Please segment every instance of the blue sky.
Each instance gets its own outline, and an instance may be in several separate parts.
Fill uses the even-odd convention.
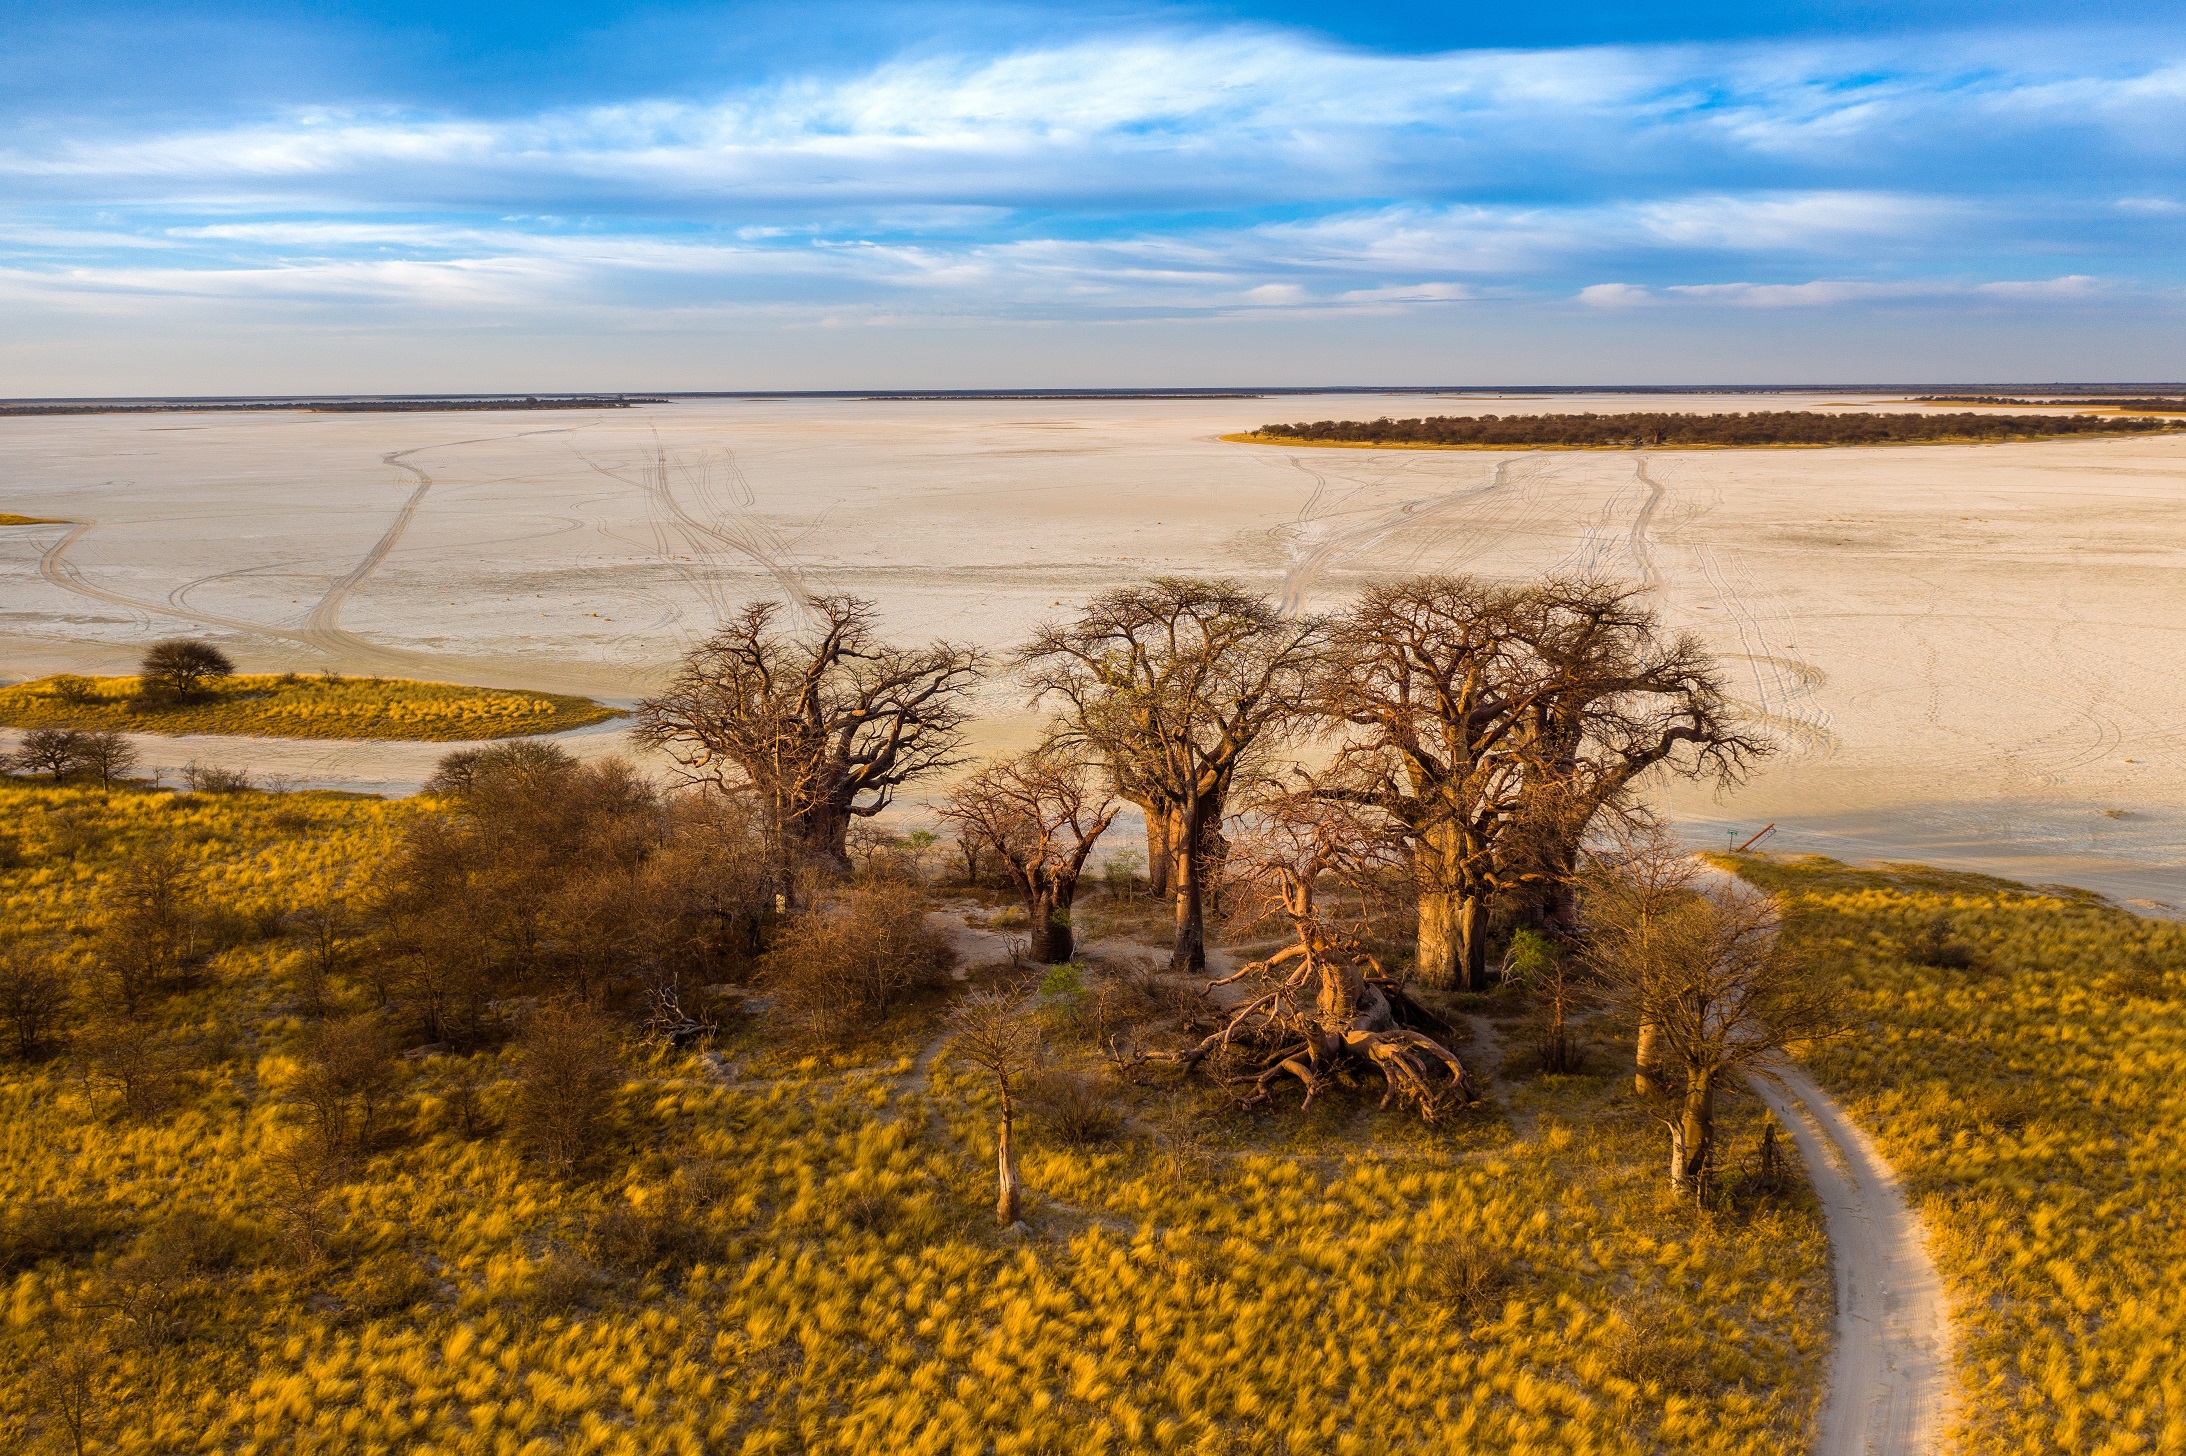
[[[2037,4],[1380,5],[1210,4],[40,5],[0,3],[0,394],[535,388],[831,388],[1044,385],[2170,379],[2186,377],[2186,6]]]

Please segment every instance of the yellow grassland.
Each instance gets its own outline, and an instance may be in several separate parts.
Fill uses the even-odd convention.
[[[57,524],[67,523],[55,518],[42,518],[7,512],[0,512],[0,527]]]
[[[238,675],[211,682],[200,699],[178,703],[140,697],[137,677],[89,678],[89,697],[73,702],[58,690],[63,674],[0,689],[0,725],[22,728],[111,729],[162,734],[225,734],[292,738],[460,741],[552,733],[620,717],[618,711],[584,697],[397,679],[287,675]]]
[[[1312,1110],[1244,1119],[1202,1082],[1122,1088],[1130,1124],[1114,1143],[1066,1148],[1033,1117],[1020,1124],[1031,1237],[1008,1240],[992,1228],[993,1094],[942,1053],[929,1006],[854,1053],[774,1053],[748,1030],[728,1035],[717,1056],[632,1054],[609,1171],[590,1181],[557,1182],[496,1137],[461,1137],[446,1097],[454,1056],[406,1062],[394,1120],[404,1130],[340,1189],[327,1261],[310,1267],[262,1250],[200,1291],[194,1338],[170,1349],[119,1343],[97,1377],[106,1447],[116,1452],[1282,1452],[1783,1453],[1803,1449],[1820,1394],[1830,1315],[1826,1244],[1805,1190],[1701,1218],[1663,1198],[1661,1132],[1620,1100],[1612,1051],[1595,1048],[1596,1076],[1499,1080],[1491,1106],[1434,1130],[1375,1107],[1378,1089],[1331,1092]],[[264,1231],[263,1159],[298,1126],[278,1096],[297,1063],[296,946],[273,937],[232,948],[159,1012],[158,1037],[194,1058],[186,1096],[156,1121],[125,1122],[60,1059],[0,1063],[0,1201],[57,1198],[110,1205],[134,1222],[189,1208]],[[434,808],[318,795],[97,793],[0,784],[18,862],[0,875],[10,933],[44,937],[96,920],[102,887],[130,845],[156,837],[187,847],[211,901],[260,920],[307,896],[370,884],[408,817]],[[682,1170],[711,1164],[725,1191],[693,1217],[710,1251],[684,1274],[619,1274],[585,1298],[567,1297],[567,1272],[603,1210],[663,1198]],[[1,1291],[0,1391],[29,1391],[27,1371],[71,1310],[86,1317],[123,1242],[85,1262],[39,1264]],[[1508,1277],[1468,1307],[1449,1297],[1447,1250],[1475,1250]],[[1759,1113],[1734,1105],[1726,1142],[1740,1154],[1759,1136]],[[24,1434],[27,1400],[0,1395],[0,1448]],[[1058,1031],[1059,1056],[1090,1069],[1092,1055]],[[501,1073],[515,1054],[479,1053],[476,1064]]]
[[[1786,899],[1792,933],[1846,968],[1863,1029],[1812,1063],[1897,1167],[1930,1230],[1933,1253],[1954,1297],[1965,1453],[2056,1451],[2102,1456],[2186,1450],[2186,1196],[2186,927],[2139,919],[2078,892],[2039,893],[2001,880],[1906,867],[1860,872],[1829,861],[1777,862],[1743,856],[1740,872]],[[1939,916],[1976,962],[1964,971],[1916,963],[1908,949]]]

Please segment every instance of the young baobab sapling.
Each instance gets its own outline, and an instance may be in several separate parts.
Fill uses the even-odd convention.
[[[1641,1025],[1652,1025],[1659,1054],[1650,1077],[1659,1088],[1651,1100],[1671,1139],[1670,1181],[1678,1191],[1700,1194],[1713,1161],[1714,1104],[1718,1093],[1733,1074],[1764,1078],[1787,1047],[1836,1034],[1843,1026],[1840,998],[1818,968],[1780,941],[1781,916],[1771,899],[1734,881],[1711,881],[1659,899],[1630,889],[1635,878],[1645,887],[1660,885],[1667,876],[1612,863],[1594,877],[1582,909],[1588,920],[1585,957],[1615,1002]],[[1638,858],[1662,858],[1678,851],[1659,837]]]
[[[941,815],[997,854],[1027,910],[1033,959],[1050,964],[1070,961],[1075,947],[1071,914],[1077,888],[1090,853],[1119,810],[1081,748],[1053,743],[991,764],[957,786]]]
[[[1591,975],[1581,960],[1567,953],[1564,946],[1537,931],[1520,926],[1514,933],[1503,966],[1503,982],[1526,991],[1538,1004],[1543,1018],[1537,1047],[1541,1071],[1560,1075],[1578,1070],[1581,1055],[1572,1044],[1569,1029],[1572,1016],[1591,1002],[1595,991]]]
[[[1040,1067],[1044,1051],[1040,1026],[1025,998],[999,991],[980,991],[965,998],[950,1014],[954,1050],[993,1079],[999,1096],[997,1219],[1004,1229],[1020,1222],[1021,1188],[1013,1147],[1014,1096],[1026,1078]]]

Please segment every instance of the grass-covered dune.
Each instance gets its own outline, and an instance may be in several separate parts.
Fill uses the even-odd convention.
[[[57,519],[36,517],[7,512],[0,512],[0,527],[54,524],[66,523]]]
[[[167,1089],[157,1105],[126,1111],[124,1051],[76,1031],[77,1049],[0,1060],[0,1448],[60,1434],[77,1408],[98,1451],[479,1452],[1737,1452],[1765,1456],[1802,1449],[1820,1394],[1829,1319],[1827,1252],[1805,1191],[1742,1195],[1703,1217],[1664,1196],[1658,1130],[1619,1093],[1628,1078],[1605,1040],[1583,1076],[1498,1078],[1494,1104],[1430,1129],[1359,1087],[1252,1119],[1204,1080],[1109,1078],[1058,993],[1052,1036],[1060,1064],[1109,1087],[1122,1122],[1096,1133],[1036,1114],[1019,1123],[1030,1233],[994,1230],[994,1094],[947,1049],[933,1001],[912,1001],[854,1043],[795,1049],[727,1027],[713,1055],[626,1045],[597,1164],[567,1175],[532,1160],[511,1133],[524,1054],[514,1046],[425,1047],[382,1068],[371,1145],[300,1202],[288,1151],[310,1136],[330,1062],[310,1060],[314,1034],[376,1016],[374,984],[405,974],[359,941],[327,994],[350,1021],[313,1020],[302,997],[314,945],[285,912],[374,886],[407,832],[446,808],[302,794],[172,795],[33,787],[0,782],[7,935],[42,940],[98,925],[134,855],[173,846],[218,949],[201,970],[133,1022]],[[1750,1150],[1761,1129],[1753,1103],[1730,1115],[1727,1145]]]
[[[1415,448],[1565,448],[1827,446],[1966,443],[2131,436],[2186,429],[2186,422],[2137,416],[2011,415],[1966,411],[1947,413],[1829,413],[1809,411],[1758,411],[1721,413],[1534,414],[1306,422],[1264,425],[1254,432],[1223,437],[1243,443]]]
[[[209,680],[201,692],[184,701],[141,693],[139,678],[52,676],[0,689],[0,726],[181,734],[228,734],[295,738],[461,741],[552,733],[619,717],[618,711],[584,697],[397,679],[286,675],[236,675]]]
[[[1785,900],[1792,934],[1843,968],[1862,1023],[1859,1033],[1813,1059],[1813,1068],[1894,1163],[1930,1231],[1931,1249],[1954,1297],[1966,1453],[2070,1452],[2093,1456],[2186,1449],[2186,1172],[2186,927],[2140,919],[2069,890],[2049,895],[2001,880],[1908,867],[1862,872],[1825,860],[1781,862],[1745,855],[1738,871]]]

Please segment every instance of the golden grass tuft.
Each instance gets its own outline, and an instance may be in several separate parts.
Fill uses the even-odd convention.
[[[286,675],[241,675],[213,681],[199,699],[178,703],[141,698],[135,677],[74,678],[60,674],[0,689],[0,726],[186,734],[227,734],[289,738],[463,741],[554,733],[622,716],[619,711],[584,697],[395,679]]]

